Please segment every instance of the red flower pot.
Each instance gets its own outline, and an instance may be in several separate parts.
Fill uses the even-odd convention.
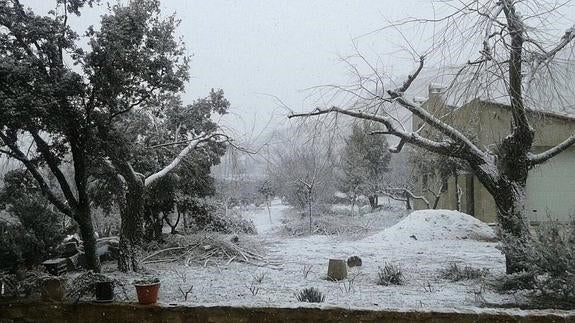
[[[135,284],[135,286],[139,303],[143,305],[153,304],[157,302],[160,287],[160,283],[144,284]]]

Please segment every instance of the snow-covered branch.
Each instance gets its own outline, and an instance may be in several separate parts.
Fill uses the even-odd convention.
[[[369,120],[383,124],[387,127],[387,133],[394,136],[398,137],[406,142],[416,145],[431,151],[443,154],[447,154],[451,151],[453,151],[452,143],[444,141],[440,142],[429,139],[422,136],[417,133],[405,131],[395,126],[391,119],[382,116],[344,109],[335,106],[328,109],[322,109],[318,108],[311,112],[300,114],[291,114],[287,118],[315,116],[332,113],[338,113],[361,119]]]
[[[559,52],[575,39],[575,25],[573,25],[573,26],[566,30],[559,43],[549,51],[543,53],[539,58],[539,63],[543,63],[550,60],[554,58],[557,53]]]
[[[568,138],[559,144],[553,147],[548,150],[538,154],[529,154],[529,163],[532,167],[534,165],[540,164],[557,155],[565,150],[575,144],[575,135],[573,135]]]
[[[203,133],[198,136],[188,140],[188,145],[176,156],[172,162],[159,171],[149,176],[145,180],[144,185],[147,186],[151,185],[152,183],[166,175],[177,167],[188,154],[193,150],[194,150],[201,144],[209,141],[213,138],[224,137],[227,139],[228,137],[222,134],[217,134],[219,133],[208,135]]]

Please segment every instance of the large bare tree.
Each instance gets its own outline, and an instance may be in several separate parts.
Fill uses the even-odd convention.
[[[536,1],[502,0],[497,1],[466,1],[448,4],[453,10],[443,17],[431,19],[412,19],[393,24],[393,29],[398,30],[407,25],[433,24],[436,31],[425,53],[419,55],[417,68],[402,84],[393,89],[388,89],[383,72],[358,53],[360,59],[371,68],[370,75],[360,77],[354,87],[337,89],[356,97],[349,106],[320,107],[308,113],[290,115],[290,117],[305,117],[335,113],[373,121],[384,125],[387,129],[382,132],[399,138],[399,144],[390,150],[397,153],[406,144],[411,144],[431,152],[463,160],[495,200],[508,273],[519,272],[522,268],[520,261],[529,246],[530,238],[525,210],[526,185],[529,169],[550,159],[575,143],[575,135],[565,138],[563,142],[543,152],[533,153],[532,148],[535,134],[527,110],[560,108],[569,103],[569,87],[564,84],[569,78],[568,68],[572,61],[567,52],[575,36],[575,26],[558,35],[555,17],[561,17],[561,5]],[[433,113],[427,106],[409,99],[405,94],[425,72],[429,60],[433,68],[438,67],[437,56],[451,61],[450,85],[446,92],[458,101],[464,96],[492,96],[505,101],[510,107],[512,122],[507,136],[497,144],[495,149],[480,146],[463,132]],[[436,136],[426,135],[418,129],[409,130],[390,112],[398,107],[405,109],[440,135]],[[385,28],[379,32],[391,32]]]

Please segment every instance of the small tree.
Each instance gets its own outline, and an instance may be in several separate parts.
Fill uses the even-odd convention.
[[[311,233],[314,206],[326,202],[333,197],[335,184],[333,146],[332,139],[317,135],[307,142],[301,138],[286,139],[284,146],[278,147],[274,153],[272,169],[269,174],[283,199],[292,205],[305,211],[309,217],[309,228]],[[305,129],[303,131],[313,135],[314,129]]]
[[[265,204],[267,209],[270,223],[272,223],[271,212],[270,208],[271,206],[271,201],[273,198],[275,194],[272,180],[268,179],[265,179],[258,188],[258,193],[264,197]]]
[[[385,173],[390,169],[388,167],[391,157],[385,136],[375,136],[370,133],[376,131],[376,127],[367,122],[363,122],[361,125],[356,123],[352,127],[352,132],[346,142],[341,161],[343,171],[342,188],[352,196],[352,213],[358,193],[368,197],[372,210],[378,207],[378,193],[384,185],[383,181]]]

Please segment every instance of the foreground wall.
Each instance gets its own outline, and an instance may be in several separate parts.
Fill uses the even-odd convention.
[[[349,310],[337,308],[329,309],[307,308],[253,308],[231,307],[188,307],[159,305],[155,306],[144,306],[126,303],[112,304],[92,304],[88,303],[74,304],[26,303],[0,303],[0,323],[25,322],[83,322],[171,322],[176,323],[183,322],[212,323],[243,322],[247,323],[272,322],[311,322],[315,323],[332,322],[363,322],[367,323],[376,322],[470,322],[575,322],[575,315],[565,312],[552,314],[543,312],[521,311],[517,314],[488,310],[484,313],[480,314],[473,312],[417,312]]]

